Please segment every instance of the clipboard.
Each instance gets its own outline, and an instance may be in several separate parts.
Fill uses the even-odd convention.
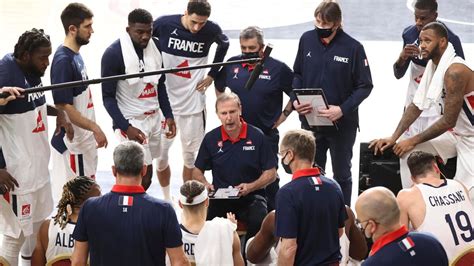
[[[240,191],[238,188],[229,187],[227,188],[219,188],[215,191],[211,191],[208,195],[210,199],[238,199],[241,197],[238,195]]]
[[[293,91],[295,92],[297,100],[300,104],[303,103],[310,103],[314,110],[310,113],[305,115],[305,118],[308,124],[311,128],[326,127],[334,127],[337,131],[337,123],[332,121],[326,117],[318,116],[318,110],[325,110],[329,108],[324,92],[321,88],[306,88],[302,89],[294,89]]]

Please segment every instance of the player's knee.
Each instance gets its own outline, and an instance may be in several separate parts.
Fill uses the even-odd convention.
[[[186,152],[188,153],[183,153],[183,163],[185,167],[191,169],[195,167],[194,165],[195,161],[195,157],[194,153]]]
[[[157,171],[161,172],[167,169],[169,165],[168,161],[168,157],[165,158],[161,156],[156,160],[156,167]]]

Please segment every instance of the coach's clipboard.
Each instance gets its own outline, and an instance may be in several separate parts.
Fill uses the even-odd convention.
[[[209,198],[214,199],[237,199],[241,197],[238,195],[240,191],[238,188],[229,187],[227,188],[219,188],[215,191],[210,192],[209,194]]]
[[[329,108],[328,105],[327,100],[322,89],[318,88],[306,88],[304,89],[294,89],[297,99],[300,104],[306,103],[310,103],[313,109],[311,113],[305,115],[307,122],[310,127],[335,127],[337,130],[337,124],[329,119],[318,115],[318,110],[325,110]]]

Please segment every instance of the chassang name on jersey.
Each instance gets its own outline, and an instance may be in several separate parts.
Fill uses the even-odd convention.
[[[449,193],[448,195],[438,196],[430,196],[428,197],[430,205],[434,207],[439,206],[447,206],[455,204],[460,202],[465,201],[465,198],[462,191],[458,191],[454,193]]]

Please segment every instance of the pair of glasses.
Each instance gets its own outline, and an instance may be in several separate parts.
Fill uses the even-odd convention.
[[[363,231],[365,231],[365,230],[367,226],[367,224],[364,228],[362,224],[367,222],[371,220],[376,224],[380,224],[378,222],[372,219],[368,219],[363,221],[359,221],[358,219],[355,219],[355,224],[357,227],[358,228]]]

